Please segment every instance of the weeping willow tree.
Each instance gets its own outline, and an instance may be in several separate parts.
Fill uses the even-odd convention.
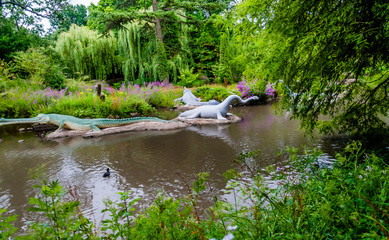
[[[247,67],[250,63],[254,55],[252,51],[251,43],[249,43],[245,40],[241,40],[236,27],[239,24],[233,23],[224,23],[223,29],[224,28],[220,35],[219,52],[219,56],[218,63],[213,68],[214,75],[217,76],[217,81],[223,83],[225,79],[231,82],[235,82],[239,81],[246,71]]]
[[[220,45],[219,50],[220,52],[219,63],[217,66],[216,70],[217,74],[216,74],[218,78],[218,82],[221,82],[230,77],[231,75],[230,67],[228,65],[228,59],[229,57],[227,52],[228,48],[228,32],[226,32],[222,34],[220,40]]]
[[[124,77],[126,81],[140,81],[145,82],[170,79],[171,80],[176,81],[180,69],[187,67],[191,63],[191,59],[188,35],[189,27],[185,25],[179,25],[180,31],[175,31],[180,35],[176,37],[180,40],[176,46],[177,50],[172,54],[166,51],[165,45],[153,34],[149,34],[143,30],[149,28],[149,23],[145,22],[131,22],[124,25],[124,27],[118,31],[117,45],[120,58],[122,62],[121,66]]]
[[[96,31],[84,27],[72,26],[68,32],[63,32],[57,40],[55,49],[59,54],[66,65],[70,68],[73,73],[78,72],[89,75],[92,78],[96,78],[105,80],[115,75],[123,74],[125,80],[132,82],[142,82],[159,81],[168,79],[176,81],[179,73],[179,69],[186,68],[191,62],[188,33],[189,27],[184,25],[179,26],[180,31],[176,31],[180,40],[176,45],[177,50],[175,54],[171,54],[167,52],[164,44],[152,34],[148,34],[147,28],[148,22],[134,22],[126,24],[118,33],[116,38],[113,34],[103,37]]]
[[[141,36],[138,24],[132,23],[131,24],[127,24],[123,30],[119,31],[118,36],[117,44],[119,53],[122,58],[122,71],[126,80],[135,80],[137,75],[144,78],[144,69],[141,63],[142,62],[141,49]]]
[[[198,31],[203,24],[207,22],[210,17],[223,11],[228,6],[229,2],[223,0],[219,1],[203,0],[189,1],[171,0],[153,0],[142,2],[145,4],[125,4],[125,6],[114,1],[109,3],[100,1],[98,5],[90,8],[90,14],[88,20],[88,25],[104,33],[114,30],[118,30],[119,34],[118,38],[120,55],[124,62],[122,71],[127,80],[138,79],[145,79],[142,81],[157,80],[163,80],[176,81],[181,69],[186,69],[196,66],[192,56],[193,48],[193,40],[191,37],[194,31]]]
[[[102,37],[95,31],[91,30],[86,27],[81,27],[74,25],[72,25],[69,31],[61,33],[57,40],[55,49],[59,54],[64,62],[73,72],[77,72],[89,75],[91,78],[106,79],[115,74],[120,73],[121,69],[120,68],[121,65],[117,55],[117,39],[111,34],[106,37]]]

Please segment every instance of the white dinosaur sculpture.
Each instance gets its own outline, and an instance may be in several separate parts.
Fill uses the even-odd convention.
[[[228,114],[228,109],[231,102],[236,99],[237,100],[241,103],[246,103],[251,100],[256,100],[260,99],[256,96],[251,97],[246,100],[242,100],[238,95],[229,95],[223,102],[218,104],[219,105],[204,105],[191,110],[186,111],[180,114],[178,117],[187,118],[185,119],[202,118],[213,118],[226,120],[226,116],[233,115],[229,113]]]
[[[219,102],[215,100],[210,100],[207,102],[201,102],[201,98],[196,97],[192,92],[191,90],[184,87],[183,96],[179,98],[175,99],[175,101],[181,101],[185,103],[187,107],[188,106],[192,106],[211,105],[215,105],[219,104]]]

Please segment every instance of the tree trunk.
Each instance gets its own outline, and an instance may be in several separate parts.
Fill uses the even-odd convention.
[[[162,44],[163,42],[163,36],[162,31],[161,22],[159,18],[156,18],[155,20],[156,34],[158,38],[161,42]],[[152,3],[153,11],[157,11],[158,10],[157,1],[158,0],[152,0]]]
[[[169,76],[167,72],[167,64],[166,66],[167,61],[165,53],[165,49],[164,46],[162,29],[161,24],[161,19],[157,17],[156,16],[155,21],[156,35],[160,42],[158,44],[158,49],[161,50],[163,50],[158,53],[160,55],[161,61],[161,70],[160,68],[162,78],[164,82],[169,82]],[[153,10],[154,12],[158,10],[157,0],[152,0],[152,4]]]

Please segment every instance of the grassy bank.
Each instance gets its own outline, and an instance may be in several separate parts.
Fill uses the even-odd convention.
[[[158,109],[173,109],[178,103],[173,100],[182,96],[183,92],[183,87],[161,82],[155,82],[142,85],[123,83],[113,87],[103,82],[93,81],[89,82],[77,81],[68,78],[65,85],[66,87],[60,90],[48,87],[43,89],[38,86],[23,84],[11,88],[3,92],[0,101],[0,117],[9,118],[19,118],[35,116],[40,113],[53,113],[69,115],[82,118],[103,118],[107,117],[118,118],[123,118],[137,115],[144,116],[158,115]],[[222,86],[212,85],[206,85],[193,90],[194,94],[206,101],[213,99],[221,101],[231,94],[240,94],[236,86],[232,85],[226,88]],[[105,97],[103,101],[96,94],[96,84],[102,84],[102,93]]]
[[[48,88],[43,89],[25,88],[16,87],[8,90],[2,99],[1,110],[2,117],[10,118],[19,117],[29,117],[37,115],[39,113],[54,113],[70,115],[78,117],[128,117],[131,113],[143,115],[151,114],[157,108],[165,107],[168,108],[174,106],[174,99],[180,95],[179,90],[170,84],[166,84],[159,82],[143,86],[135,85],[123,85],[115,89],[102,82],[102,92],[105,96],[104,100],[100,99],[96,94],[95,90],[97,82],[91,82],[87,83],[78,81],[68,80],[65,88],[60,90]]]

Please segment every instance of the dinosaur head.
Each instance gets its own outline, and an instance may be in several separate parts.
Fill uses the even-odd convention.
[[[46,114],[38,114],[35,118],[36,121],[37,119],[38,123],[48,123],[50,119],[48,115]]]
[[[35,117],[31,118],[19,118],[11,119],[1,118],[0,121],[0,126],[3,125],[17,124],[28,123],[48,123],[49,119],[49,116],[45,114],[39,114]]]
[[[183,93],[193,92],[191,90],[186,88],[185,86],[184,89]]]

